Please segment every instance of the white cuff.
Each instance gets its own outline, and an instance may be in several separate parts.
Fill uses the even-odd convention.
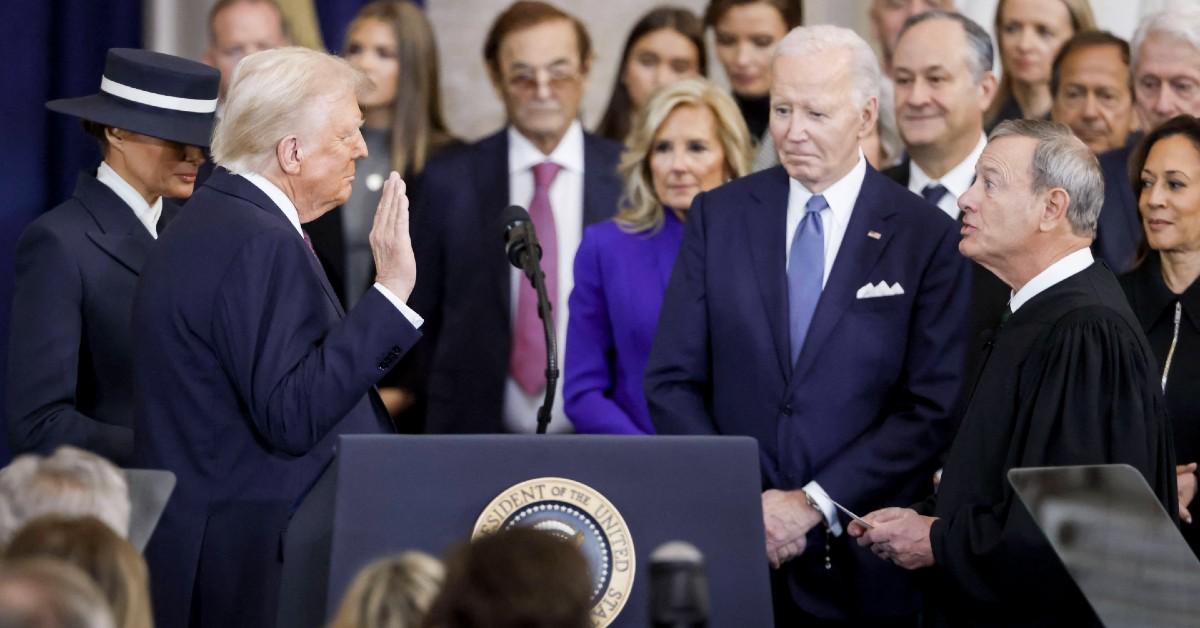
[[[803,487],[804,492],[815,502],[820,509],[831,531],[834,536],[840,536],[843,532],[837,510],[831,499],[816,481],[811,481]]]
[[[423,325],[424,319],[401,300],[392,292],[377,281],[373,286],[394,305],[410,323],[414,328],[418,329]]]

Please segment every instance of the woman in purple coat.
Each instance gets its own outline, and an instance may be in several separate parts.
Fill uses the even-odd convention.
[[[735,103],[725,92],[704,79],[686,79],[659,89],[635,119],[619,169],[625,181],[625,200],[616,218],[587,228],[574,259],[575,284],[569,302],[564,381],[565,412],[579,433],[630,434],[654,434],[643,391],[643,374],[654,337],[661,303],[682,238],[682,223],[695,195],[750,172],[750,140],[748,131]]]

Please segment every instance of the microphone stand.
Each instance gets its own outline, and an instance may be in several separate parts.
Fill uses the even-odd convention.
[[[546,347],[546,367],[545,371],[546,385],[543,402],[537,413],[537,434],[545,434],[551,418],[551,409],[554,402],[559,371],[558,367],[556,333],[552,312],[552,306],[547,295],[545,285],[545,277],[536,254],[540,249],[533,229],[528,230],[529,243],[522,255],[523,270],[533,285],[538,299],[538,314],[543,323],[544,335]]]

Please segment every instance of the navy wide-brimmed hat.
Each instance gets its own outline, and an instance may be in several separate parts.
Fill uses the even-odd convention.
[[[216,69],[200,63],[169,55],[138,49],[113,48],[108,51],[99,93],[83,97],[53,100],[46,103],[48,109],[98,123],[158,138],[201,147],[209,147],[219,91],[220,75]]]

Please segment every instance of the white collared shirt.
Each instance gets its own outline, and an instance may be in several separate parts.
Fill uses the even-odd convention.
[[[290,198],[277,186],[264,176],[251,172],[233,172],[248,181],[269,197],[282,212],[301,238],[304,239],[304,234],[296,207]],[[396,295],[377,281],[373,286],[377,290],[395,306],[414,327],[419,329],[423,323],[423,318],[413,310]]]
[[[822,289],[827,282],[865,178],[866,170],[866,158],[861,151],[858,160],[850,172],[821,192],[829,207],[820,212],[824,237],[824,264]],[[806,211],[805,205],[814,194],[794,178],[789,178],[789,191],[786,228],[785,256],[789,257],[796,230]],[[811,481],[802,488],[820,508],[827,524],[834,535],[839,535],[843,532],[836,508],[829,497],[817,482]]]
[[[153,205],[147,203],[143,197],[106,162],[101,162],[96,175],[97,180],[108,187],[123,201],[130,207],[136,217],[145,227],[153,238],[157,239],[157,223],[162,213],[162,199],[160,195]]]
[[[508,141],[509,204],[529,207],[535,189],[532,167],[548,160],[562,167],[550,187],[549,196],[555,223],[558,265],[556,301],[553,305],[558,348],[564,348],[568,315],[568,298],[573,287],[573,261],[582,236],[583,223],[584,135],[581,123],[575,120],[549,156],[543,153],[512,126],[507,129]],[[543,394],[528,395],[510,375],[506,378],[504,401],[504,422],[508,431],[526,433],[535,431],[537,411],[543,401]],[[520,270],[513,268],[510,273],[510,320],[512,325],[516,324],[517,288],[526,279]],[[549,431],[556,432],[568,431],[571,426],[565,415],[562,403],[557,403],[553,409]],[[556,399],[562,399],[562,378],[557,382]]]
[[[858,160],[850,172],[834,183],[821,193],[829,206],[820,212],[824,238],[824,266],[822,284],[822,289],[828,279],[866,175],[866,160],[861,151]],[[797,180],[789,177],[789,191],[786,223],[785,258],[785,269],[789,262],[791,247],[797,229],[806,212],[805,205],[814,194]]]
[[[908,189],[919,196],[927,185],[940,183],[948,191],[936,205],[951,217],[957,220],[961,211],[956,202],[969,188],[974,179],[975,173],[975,166],[987,143],[986,136],[981,134],[977,144],[969,155],[962,161],[949,170],[944,176],[937,180],[930,178],[914,160],[909,159],[909,180]]]
[[[1011,296],[1009,303],[1010,310],[1014,313],[1023,305],[1038,294],[1090,267],[1095,262],[1090,247],[1084,247],[1063,257],[1046,268],[1024,285],[1021,289]]]

